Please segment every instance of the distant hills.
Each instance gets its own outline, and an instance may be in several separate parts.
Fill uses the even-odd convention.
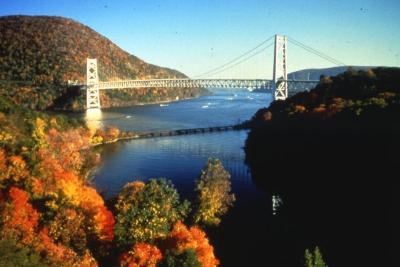
[[[328,76],[333,77],[345,72],[350,68],[355,71],[360,71],[360,70],[364,71],[369,69],[376,68],[372,66],[342,66],[338,67],[326,68],[321,68],[305,69],[289,73],[287,78],[290,80],[320,80],[320,76]],[[307,87],[301,88],[296,87],[296,89],[291,89],[289,86],[289,96],[292,96],[298,92],[307,91],[312,88]],[[271,91],[264,89],[256,89],[252,92],[261,93],[270,93]]]
[[[3,84],[9,82],[14,82],[13,86],[8,86],[7,91],[23,104],[38,106],[42,109],[51,107],[55,102],[64,107],[69,106],[75,109],[83,108],[85,97],[79,94],[61,93],[63,86],[67,84],[68,80],[82,82],[86,80],[86,58],[97,58],[100,80],[105,81],[113,79],[180,78],[186,77],[182,72],[150,64],[133,55],[128,53],[120,48],[108,39],[87,26],[73,20],[61,17],[41,16],[6,16],[0,18],[0,80]],[[125,106],[139,103],[163,101],[196,96],[200,93],[200,89],[166,90],[155,89],[151,90],[144,89],[142,90],[125,90],[117,92],[109,91],[101,95],[104,106]],[[47,94],[45,99],[34,99],[37,94],[32,92],[40,87],[42,94]],[[29,95],[28,102],[21,98],[20,93],[16,87],[20,88],[24,85],[24,94]],[[75,95],[73,100],[71,95]]]
[[[288,79],[303,80],[319,80],[321,75],[328,76],[335,76],[344,72],[350,68],[351,68],[356,71],[370,69],[376,67],[370,66],[339,66],[341,67],[323,68],[305,69],[289,73],[288,75]]]

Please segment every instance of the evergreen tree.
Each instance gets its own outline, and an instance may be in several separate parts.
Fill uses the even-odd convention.
[[[314,251],[312,254],[307,248],[305,251],[305,267],[328,267],[328,266],[324,261],[321,253],[318,247],[319,246],[315,247]]]

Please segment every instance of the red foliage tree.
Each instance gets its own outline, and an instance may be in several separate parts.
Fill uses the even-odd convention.
[[[2,235],[8,238],[16,239],[17,240],[24,244],[29,244],[33,242],[38,224],[39,216],[38,212],[29,204],[28,199],[28,195],[25,191],[20,189],[16,187],[11,187],[8,193],[9,200],[10,202],[6,205],[1,214],[3,222],[3,228]]]

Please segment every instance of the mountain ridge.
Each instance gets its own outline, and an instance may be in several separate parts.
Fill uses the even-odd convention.
[[[123,79],[174,78],[186,78],[187,76],[179,71],[150,64],[137,57],[123,50],[109,39],[87,26],[74,20],[62,17],[46,16],[31,16],[19,15],[0,17],[0,81],[7,83],[13,81],[12,85],[2,86],[2,92],[6,91],[17,103],[40,109],[45,109],[57,106],[62,109],[83,109],[85,104],[84,95],[76,90],[72,92],[66,88],[69,81],[86,82],[86,58],[97,58],[99,77],[100,81],[105,81]],[[171,90],[163,88],[143,88],[132,90],[107,90],[107,92],[101,92],[102,107],[128,106],[136,104],[149,103],[194,97],[204,94],[204,89],[194,88],[182,88]],[[14,82],[26,82],[23,86]]]

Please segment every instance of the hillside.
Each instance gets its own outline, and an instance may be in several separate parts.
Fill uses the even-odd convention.
[[[65,86],[69,80],[73,81],[84,82],[86,78],[86,58],[97,58],[98,62],[100,80],[105,81],[117,77],[121,79],[170,78],[181,78],[187,76],[177,71],[160,67],[147,63],[135,56],[129,54],[121,49],[111,41],[83,24],[72,20],[60,17],[34,16],[8,16],[0,18],[0,79],[3,90],[7,90],[9,95],[14,96],[16,102],[42,109],[54,106],[54,101],[60,106],[66,106],[68,101],[76,101],[68,106],[75,108],[82,108],[84,97],[77,91],[66,92]],[[202,91],[198,89],[186,89],[170,91],[159,89],[142,89],[137,91],[125,90],[117,92],[109,91],[102,95],[103,106],[121,106],[139,103],[151,102],[198,96]]]
[[[391,236],[390,227],[394,212],[392,208],[393,198],[393,173],[397,173],[400,129],[400,68],[377,68],[366,71],[358,71],[350,70],[334,77],[323,77],[317,87],[307,92],[298,93],[284,101],[275,101],[268,108],[260,109],[254,116],[248,125],[251,130],[245,144],[246,161],[250,168],[254,182],[271,195],[279,195],[283,202],[276,224],[281,225],[275,237],[277,245],[270,249],[276,250],[277,259],[299,258],[303,255],[302,246],[311,244],[320,246],[331,266],[390,266],[389,260],[392,256],[386,239]],[[284,266],[297,266],[295,262]],[[365,242],[366,238],[375,242]]]

